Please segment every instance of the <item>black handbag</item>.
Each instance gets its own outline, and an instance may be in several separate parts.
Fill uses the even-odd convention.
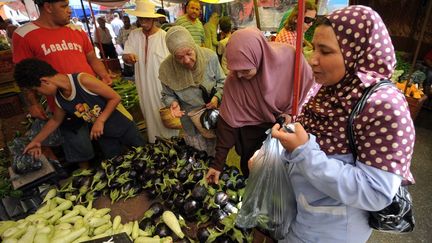
[[[390,205],[383,209],[375,212],[369,211],[369,226],[374,229],[381,231],[395,233],[401,233],[412,232],[415,226],[415,221],[413,213],[413,208],[412,199],[407,187],[401,185],[398,190]],[[353,128],[353,123],[354,117],[358,115],[363,109],[366,103],[366,101],[374,91],[380,87],[387,85],[394,85],[390,80],[384,80],[372,86],[365,89],[364,93],[354,108],[348,119],[348,133],[349,145],[356,163],[357,158],[357,153],[355,143],[355,134]]]

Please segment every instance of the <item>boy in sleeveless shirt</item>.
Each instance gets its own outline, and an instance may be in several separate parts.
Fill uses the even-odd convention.
[[[74,115],[82,119],[88,124],[89,134],[88,139],[95,140],[99,143],[105,158],[111,158],[123,153],[124,147],[137,146],[144,146],[144,141],[130,115],[120,104],[121,98],[112,88],[105,84],[100,80],[91,75],[86,73],[64,74],[58,73],[51,65],[44,61],[34,58],[31,58],[23,60],[16,65],[14,75],[19,87],[32,89],[43,95],[52,95],[59,110],[47,123],[40,132],[26,147],[24,152],[31,154],[36,157],[41,156],[41,142],[61,124],[66,114]]]

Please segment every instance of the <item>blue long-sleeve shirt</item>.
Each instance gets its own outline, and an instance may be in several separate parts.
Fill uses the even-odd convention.
[[[378,211],[390,204],[402,181],[400,176],[366,165],[358,161],[354,162],[351,154],[328,156],[322,151],[317,143],[314,135],[310,134],[308,142],[296,149],[291,153],[285,151],[282,155],[283,160],[290,163],[290,177],[297,203],[297,215],[291,224],[290,231],[283,242],[321,242],[366,242],[372,231],[368,224],[368,211]]]

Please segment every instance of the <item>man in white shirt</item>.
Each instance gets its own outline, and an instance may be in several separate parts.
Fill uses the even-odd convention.
[[[158,136],[167,138],[178,135],[178,130],[174,130],[164,127],[160,118],[159,109],[165,106],[161,101],[161,94],[162,86],[158,76],[160,64],[169,54],[165,40],[166,32],[157,27],[156,23],[160,17],[164,17],[164,15],[154,13],[154,4],[146,0],[136,1],[136,9],[131,11],[127,11],[127,14],[138,16],[137,25],[139,28],[132,31],[129,35],[124,48],[123,60],[127,63],[131,64],[135,64],[135,76],[137,89],[139,97],[141,110],[145,118],[147,129],[148,140],[151,144],[155,142],[155,136]]]
[[[117,37],[119,36],[119,32],[120,30],[124,25],[123,21],[119,18],[119,14],[118,13],[114,13],[113,15],[114,17],[111,21],[110,23],[114,32],[115,36]]]
[[[99,25],[95,30],[94,35],[94,39],[95,45],[99,48],[102,44],[102,48],[105,55],[105,58],[112,58],[114,59],[118,57],[115,47],[112,40],[112,37],[109,30],[106,26],[106,22],[105,17],[100,17],[96,19]]]

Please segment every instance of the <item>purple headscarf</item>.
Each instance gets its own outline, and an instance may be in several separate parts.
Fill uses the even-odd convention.
[[[257,125],[263,123],[270,123],[275,122],[275,117],[283,113],[287,114],[291,113],[292,105],[295,50],[287,45],[273,42],[269,43],[258,29],[252,28],[247,28],[234,32],[229,41],[226,48],[228,67],[231,70],[246,70],[256,68],[258,73],[250,80],[239,78],[231,71],[224,84],[224,93],[220,110],[220,114],[229,125],[236,128],[248,125]],[[299,105],[305,100],[308,91],[314,83],[312,71],[310,67],[302,57],[302,63]]]
[[[346,73],[343,79],[337,85],[322,87],[318,92],[303,108],[304,113],[299,117],[299,121],[303,124],[308,132],[315,135],[322,150],[329,154],[346,154],[350,153],[347,135],[347,119],[353,108],[366,88],[381,80],[390,78],[393,72],[396,61],[393,46],[387,30],[380,16],[369,7],[354,5],[333,12],[327,17],[330,21],[337,38],[345,63]],[[368,100],[363,112],[354,119],[354,129],[357,148],[358,160],[373,167],[399,175],[404,178],[404,183],[413,183],[414,179],[409,169],[412,157],[415,138],[415,133],[413,124],[405,97],[395,86],[384,86],[375,92]]]

